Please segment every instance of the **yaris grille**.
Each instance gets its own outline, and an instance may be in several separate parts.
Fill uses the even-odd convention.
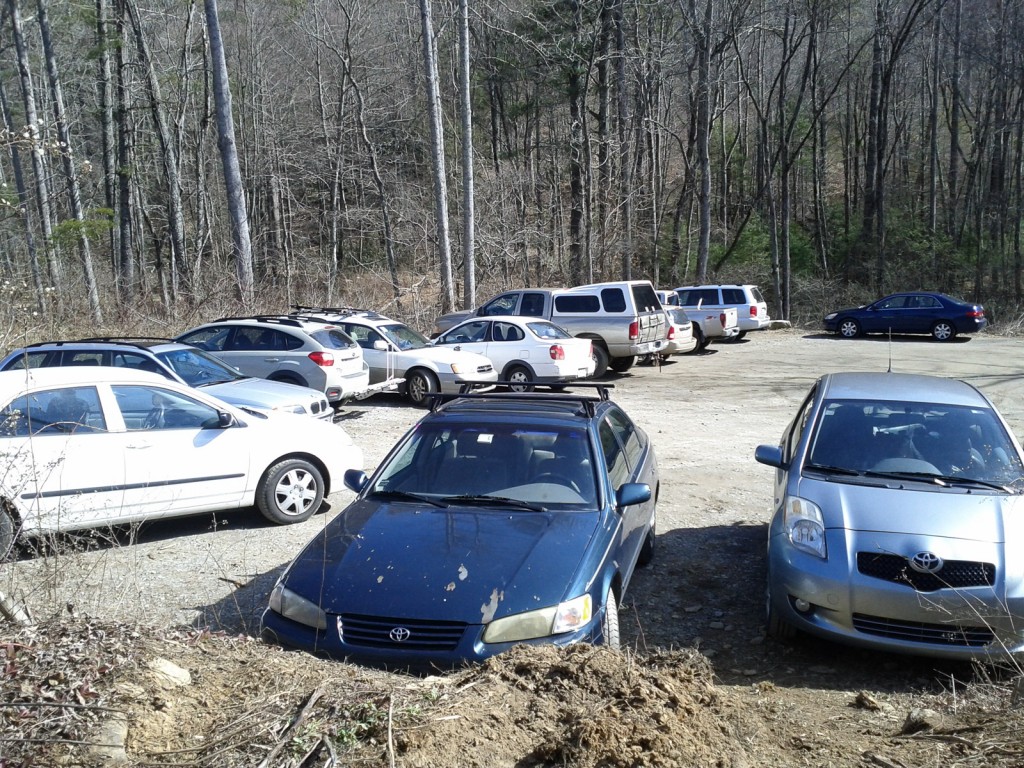
[[[932,624],[906,621],[860,614],[853,614],[853,627],[863,633],[899,640],[951,646],[980,647],[989,644],[994,638],[993,632],[987,627],[974,627],[951,624]]]
[[[858,552],[857,557],[858,571],[864,575],[908,586],[920,592],[932,592],[940,589],[991,586],[995,583],[995,567],[992,563],[950,560],[944,561],[941,569],[933,573],[926,573],[915,570],[907,559],[899,555],[870,552]]]

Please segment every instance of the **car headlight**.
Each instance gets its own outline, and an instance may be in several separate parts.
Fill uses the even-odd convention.
[[[837,312],[833,312],[826,315],[824,319],[827,321],[828,320],[832,320],[836,318],[838,314]]]
[[[589,623],[592,617],[592,602],[589,593],[574,599],[552,606],[499,619],[490,623],[484,633],[483,642],[490,643],[514,642],[577,631]]]
[[[279,582],[272,591],[269,600],[269,606],[272,610],[285,617],[302,624],[321,630],[327,627],[326,613],[317,605],[286,588],[283,583]]]
[[[792,545],[800,550],[819,557],[823,559],[827,559],[827,551],[823,519],[820,508],[815,504],[799,497],[789,497],[786,502],[784,513],[784,529]]]
[[[454,363],[450,366],[453,373],[457,375],[463,374],[463,370],[464,366],[462,366],[457,363]]]

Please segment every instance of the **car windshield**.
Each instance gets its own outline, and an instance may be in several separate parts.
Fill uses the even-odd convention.
[[[227,365],[217,358],[203,351],[195,349],[184,348],[158,352],[157,356],[185,381],[189,386],[198,387],[249,378]]]
[[[428,346],[429,342],[426,338],[411,328],[403,324],[397,323],[379,326],[378,330],[393,344],[401,350],[420,349]]]
[[[996,414],[990,408],[974,408],[937,403],[861,400],[833,400],[825,403],[812,438],[804,470],[834,471],[843,474],[890,474],[971,480],[1014,488],[1024,487],[1024,467],[1012,440]]]
[[[456,505],[465,500],[489,497],[506,500],[506,504],[493,506],[508,509],[508,500],[546,508],[594,509],[597,497],[597,482],[587,433],[581,429],[503,423],[457,426],[426,422],[418,425],[399,446],[383,467],[368,492],[395,499],[400,493],[439,499]]]

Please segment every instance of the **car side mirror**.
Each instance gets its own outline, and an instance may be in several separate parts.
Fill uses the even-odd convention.
[[[228,412],[219,411],[218,414],[217,428],[222,429],[229,428],[236,425],[236,421],[234,415]]]
[[[344,473],[343,480],[346,487],[358,494],[366,487],[369,479],[365,472],[361,470],[349,469]]]
[[[387,343],[383,340],[378,339],[371,344],[373,349],[381,351],[387,351],[388,347]]]
[[[779,469],[785,469],[785,464],[781,447],[776,445],[758,445],[755,450],[755,460],[760,463]]]
[[[619,509],[649,501],[653,495],[650,486],[645,483],[625,483],[616,490],[616,504]]]

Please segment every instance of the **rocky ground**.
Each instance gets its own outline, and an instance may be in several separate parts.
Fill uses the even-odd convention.
[[[291,555],[350,500],[347,490],[332,495],[330,510],[298,526],[270,527],[253,511],[151,524],[138,531],[73,539],[22,556],[0,568],[0,593],[25,604],[38,624],[24,629],[0,624],[0,658],[6,662],[0,697],[0,765],[88,762],[91,751],[79,741],[113,743],[100,762],[122,759],[133,765],[658,766],[930,766],[1023,765],[1020,670],[982,668],[863,652],[808,639],[784,645],[764,637],[762,605],[766,532],[772,473],[752,460],[755,445],[775,442],[816,376],[832,370],[887,370],[942,374],[969,380],[991,397],[1019,435],[1024,435],[1024,341],[987,334],[943,344],[912,338],[843,340],[804,330],[769,331],[607,379],[615,385],[614,396],[651,435],[659,455],[661,480],[656,562],[636,575],[621,611],[625,653],[589,648],[523,649],[471,670],[427,678],[398,676],[287,652],[253,640],[269,589]],[[340,422],[364,448],[370,468],[422,413],[394,397],[378,397],[346,407]]]

